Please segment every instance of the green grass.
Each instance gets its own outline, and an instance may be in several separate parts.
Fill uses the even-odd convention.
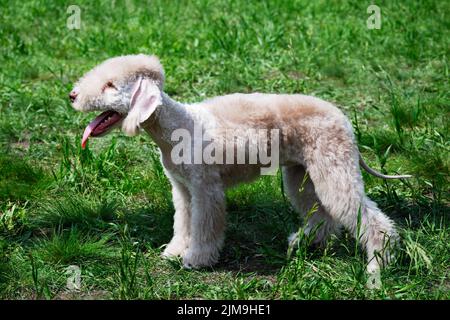
[[[66,29],[68,1],[0,1],[0,149],[0,298],[93,299],[127,298],[140,299],[224,298],[299,299],[450,299],[449,158],[449,20],[450,4],[445,1],[380,1],[382,25],[381,30],[368,30],[366,26],[368,1],[161,1],[88,1],[80,2],[82,30]],[[256,91],[312,94],[334,102],[352,119],[361,150],[370,165],[389,173],[411,173],[415,178],[407,181],[383,181],[364,174],[367,192],[399,226],[402,242],[395,262],[383,272],[383,288],[367,291],[364,256],[350,235],[345,233],[322,250],[312,250],[305,241],[288,259],[286,238],[290,232],[299,228],[299,218],[284,200],[280,188],[280,176],[265,177],[252,184],[227,191],[228,225],[226,242],[219,264],[213,268],[196,271],[184,270],[179,262],[160,260],[161,246],[171,238],[173,209],[169,184],[162,171],[154,144],[146,135],[130,139],[118,132],[94,141],[86,151],[80,148],[81,131],[92,116],[74,112],[66,97],[76,78],[107,57],[139,52],[157,54],[161,59],[167,74],[166,92],[178,100],[191,102],[219,94]],[[81,291],[66,290],[67,269],[71,265],[80,266],[82,273]]]

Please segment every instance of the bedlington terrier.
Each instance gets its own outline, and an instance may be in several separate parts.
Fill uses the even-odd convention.
[[[164,257],[182,256],[184,266],[196,268],[216,264],[224,240],[225,220],[225,189],[236,184],[250,181],[259,176],[268,165],[267,158],[270,150],[272,160],[280,165],[286,193],[296,211],[304,216],[316,203],[319,207],[306,222],[305,233],[316,231],[314,242],[320,244],[343,226],[359,239],[365,247],[368,259],[367,272],[376,273],[389,259],[389,244],[397,241],[397,235],[393,222],[365,195],[360,165],[370,173],[383,178],[406,178],[410,176],[386,176],[369,168],[360,157],[350,122],[340,110],[330,103],[315,97],[299,94],[234,94],[217,97],[193,104],[182,104],[171,99],[163,90],[165,77],[162,66],[156,56],[140,54],[117,57],[106,60],[84,75],[76,84],[69,96],[74,108],[80,111],[104,111],[86,127],[82,140],[83,149],[89,137],[101,136],[119,125],[127,135],[136,135],[142,128],[148,133],[160,149],[162,162],[165,172],[171,183],[175,210],[173,237],[163,252]],[[238,134],[229,135],[228,132],[247,132],[252,131],[260,131],[256,139],[244,138]],[[214,140],[214,153],[208,160],[202,157]],[[181,139],[193,142],[180,152]],[[240,158],[236,150],[246,146],[244,156]],[[251,154],[252,150],[257,152],[256,156]]]

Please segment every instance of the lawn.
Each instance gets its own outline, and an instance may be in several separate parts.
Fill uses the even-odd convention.
[[[68,29],[67,21],[73,13],[67,1],[0,1],[0,298],[5,299],[418,299],[450,299],[449,156],[449,23],[450,1],[376,1],[381,10],[381,29],[369,29],[367,25],[369,1],[213,1],[203,0],[181,1],[78,1],[82,29]],[[179,262],[160,259],[161,247],[171,239],[173,209],[169,183],[162,170],[155,144],[146,135],[130,138],[119,132],[92,141],[84,151],[80,145],[81,136],[92,115],[77,112],[71,108],[68,96],[74,82],[86,71],[106,58],[130,53],[152,53],[160,57],[166,72],[166,92],[175,99],[189,103],[217,95],[238,92],[306,93],[334,102],[352,119],[361,152],[369,165],[386,173],[410,173],[415,177],[407,181],[384,181],[363,173],[367,192],[398,225],[402,240],[396,261],[382,272],[383,286],[378,290],[367,290],[364,253],[348,233],[331,240],[326,248],[314,250],[305,242],[291,256],[287,255],[287,236],[302,223],[283,196],[280,176],[267,176],[251,184],[239,186],[227,192],[228,226],[225,245],[218,265],[210,269],[184,270]],[[67,288],[67,278],[76,277],[78,270],[81,274],[80,288]]]

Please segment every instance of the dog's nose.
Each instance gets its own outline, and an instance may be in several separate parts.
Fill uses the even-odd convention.
[[[74,90],[69,93],[69,97],[72,103],[73,103],[78,95],[78,93]]]

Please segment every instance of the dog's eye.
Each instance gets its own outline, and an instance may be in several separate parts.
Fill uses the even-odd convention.
[[[114,85],[112,81],[108,81],[104,86],[102,90],[103,91],[105,91],[105,89],[110,88],[116,89],[117,90],[116,86]]]

